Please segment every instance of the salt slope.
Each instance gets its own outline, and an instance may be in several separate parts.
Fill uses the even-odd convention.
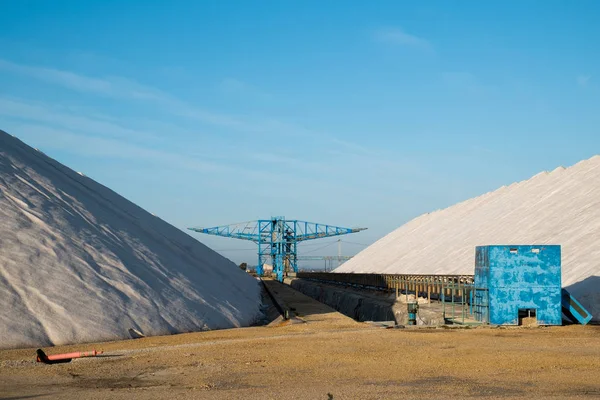
[[[92,180],[75,172],[0,130],[0,348],[43,346],[127,338],[129,328],[135,328],[147,335],[154,335],[243,326],[251,323],[259,312],[260,294],[257,282],[229,261],[191,237]]]
[[[490,244],[562,244],[563,286],[572,292],[592,314],[596,320],[600,319],[600,156],[595,156],[566,169],[560,167],[551,172],[543,172],[531,178],[463,202],[448,208],[419,216],[381,239],[338,268],[334,272],[433,274],[474,274],[475,246]]]

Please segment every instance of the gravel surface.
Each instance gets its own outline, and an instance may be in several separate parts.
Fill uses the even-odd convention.
[[[121,399],[171,398],[184,399],[211,398],[252,399],[330,399],[435,398],[481,397],[490,398],[600,398],[600,326],[572,326],[547,328],[383,329],[356,322],[301,294],[294,294],[295,323],[289,321],[274,326],[245,328],[139,339],[90,345],[68,346],[46,349],[48,355],[75,350],[101,349],[105,351],[104,357],[75,360],[69,364],[47,365],[33,363],[35,349],[0,351],[0,398],[52,398]]]

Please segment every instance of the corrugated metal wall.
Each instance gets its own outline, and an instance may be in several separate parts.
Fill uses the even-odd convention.
[[[519,325],[519,310],[529,310],[534,311],[537,318],[537,323],[541,325],[562,325],[561,302],[561,249],[559,245],[519,246],[502,246],[481,246],[476,248],[475,288],[475,315],[478,320],[496,325]]]

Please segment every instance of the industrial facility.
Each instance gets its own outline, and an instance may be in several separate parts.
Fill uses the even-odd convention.
[[[0,1],[0,399],[245,399],[349,400],[414,399],[600,399],[600,51],[600,1],[219,1],[60,1]]]
[[[349,315],[356,316],[356,305],[343,305],[344,294],[339,287],[392,291],[407,304],[417,303],[417,307],[391,305],[374,314],[364,311],[370,318],[395,319],[396,323],[518,325],[560,325],[565,322],[584,324],[600,319],[600,298],[598,268],[589,254],[598,254],[600,249],[596,240],[599,224],[597,187],[587,190],[585,184],[600,180],[600,157],[596,156],[568,168],[559,168],[435,212],[424,214],[405,224],[353,257],[343,256],[339,250],[337,256],[314,257],[299,255],[297,246],[299,242],[361,232],[365,228],[348,228],[276,217],[244,223],[206,228],[189,228],[204,234],[252,241],[258,245],[256,273],[262,275],[265,268],[272,269],[278,282],[285,282],[292,271],[295,276],[291,283],[295,288],[324,302]],[[343,263],[331,273],[298,271],[298,262],[301,258]],[[308,282],[318,282],[338,285],[317,290]],[[363,300],[360,307],[366,307],[369,301]],[[333,290],[335,295],[322,294]]]
[[[149,336],[190,333],[160,340],[161,344],[173,339],[177,345],[157,345],[173,355],[173,372],[187,368],[195,378],[201,365],[193,355],[215,348],[212,364],[239,357],[213,376],[229,381],[232,365],[239,369],[235,376],[246,377],[252,363],[266,368],[278,355],[267,338],[294,350],[280,360],[307,360],[310,369],[321,360],[347,356],[348,364],[355,363],[357,345],[367,368],[373,368],[373,349],[385,349],[378,359],[401,364],[418,337],[424,355],[440,357],[435,364],[453,359],[456,346],[468,346],[470,341],[439,333],[459,329],[462,337],[478,340],[504,335],[492,332],[511,327],[590,325],[598,320],[600,299],[595,255],[598,249],[594,212],[600,196],[589,190],[574,198],[571,182],[600,178],[600,158],[594,159],[443,210],[416,218],[352,257],[341,255],[341,236],[366,230],[277,217],[230,225],[190,229],[199,233],[256,243],[256,277],[159,218],[12,137],[0,132],[0,153],[8,162],[0,165],[4,183],[1,210],[7,217],[3,229],[3,247],[0,258],[5,268],[1,288],[10,307],[2,308],[0,330],[3,348],[35,347],[29,361],[50,368],[72,363],[75,371],[89,364],[89,375],[103,378],[112,373],[117,384],[139,385],[137,369],[152,366],[147,373],[148,384],[154,385],[156,354],[136,367],[113,372],[121,362],[137,363],[127,350],[147,346]],[[562,365],[579,361],[583,372],[597,361],[580,359],[579,354],[588,354],[597,327],[573,327],[526,331],[539,340],[548,333],[578,338],[581,347],[560,352]],[[313,240],[338,237],[338,255],[321,256],[302,254],[297,244]],[[510,342],[494,341],[499,353],[515,346],[528,346],[533,355],[525,365],[537,365],[538,351],[551,351],[532,342],[523,345],[517,329],[512,332],[517,338]],[[297,263],[304,259],[343,263],[331,272],[302,272]],[[32,380],[22,357],[14,354],[10,364],[2,361],[0,377],[21,368],[28,386]],[[82,345],[92,342],[113,341],[105,348],[55,350],[52,345]],[[428,340],[432,335],[404,336],[400,330],[433,332],[439,336],[437,346]],[[471,358],[471,364],[485,356],[486,342],[463,353],[485,352]],[[519,198],[531,196],[517,208],[504,200],[507,193]],[[209,339],[210,330],[254,326],[241,332],[234,329]],[[282,371],[277,363],[271,373],[261,375],[271,377]],[[51,251],[40,251],[40,243],[50,246]],[[344,343],[331,335],[346,334]],[[246,345],[258,338],[265,345]],[[240,342],[240,351],[232,351],[232,344]],[[555,365],[557,350],[548,359]],[[15,173],[15,165],[29,166]],[[204,346],[191,353],[188,346]],[[122,378],[135,369],[135,377]],[[557,347],[551,336],[546,343]],[[303,363],[294,361],[293,370]]]
[[[408,275],[329,273],[299,273],[298,278],[311,281],[369,290],[395,291],[397,299],[406,295],[406,310],[395,322],[416,325],[419,312],[425,312],[430,316],[421,318],[421,324],[428,326],[429,322],[467,325],[563,325],[563,314],[567,322],[585,325],[591,321],[592,316],[579,301],[561,286],[561,247],[557,245],[495,245],[476,247],[475,275]],[[311,296],[311,290],[307,286],[296,283],[296,288]],[[343,304],[329,304],[343,313]],[[345,296],[342,290],[335,295],[336,301]],[[431,318],[431,314],[439,314],[441,318]],[[420,299],[428,305],[419,307]],[[431,307],[432,302],[437,303],[437,307]]]

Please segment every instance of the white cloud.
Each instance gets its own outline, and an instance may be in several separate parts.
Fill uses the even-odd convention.
[[[589,75],[580,75],[576,78],[577,84],[581,87],[586,87],[589,85],[591,78],[591,76]]]
[[[34,143],[41,148],[65,151],[87,156],[94,157],[144,161],[167,168],[178,169],[200,172],[235,171],[229,165],[200,160],[183,154],[171,152],[166,150],[150,148],[146,146],[126,142],[126,141],[84,134],[66,129],[50,127],[33,123],[26,123],[18,125],[18,131],[24,133],[17,136]]]
[[[109,121],[108,117],[104,118],[98,115],[94,116],[86,116],[79,112],[76,114],[71,113],[61,108],[13,99],[3,98],[0,97],[0,116],[40,122],[71,129],[106,136],[122,139],[138,141],[158,140],[160,137],[147,131],[141,131],[124,127],[114,122]]]
[[[375,40],[382,42],[387,43],[404,46],[425,49],[431,49],[432,47],[429,41],[423,38],[413,35],[409,34],[398,28],[381,28],[375,32],[374,36]]]
[[[74,114],[62,107],[53,105],[0,97],[0,121],[5,127],[40,147],[97,157],[123,158],[150,162],[171,168],[204,171],[217,171],[233,173],[240,170],[244,176],[263,179],[266,172],[268,176],[275,177],[267,171],[273,167],[265,167],[264,162],[275,163],[299,170],[324,171],[327,165],[296,159],[291,156],[279,156],[267,153],[263,154],[248,151],[236,143],[232,145],[228,141],[220,142],[215,138],[209,139],[204,135],[192,135],[176,126],[167,126],[168,130],[177,131],[177,137],[195,137],[184,146],[179,145],[173,136],[160,135],[161,128],[155,126],[148,130],[129,127],[126,120],[105,120],[102,116],[92,115],[80,109]],[[194,149],[203,149],[208,141],[213,152],[203,151],[199,153]],[[256,168],[237,168],[241,164],[255,166]],[[152,121],[141,121],[148,125],[153,125]],[[288,149],[281,149],[279,153],[284,154]],[[214,148],[220,149],[215,153]]]
[[[233,78],[225,78],[220,82],[218,86],[218,90],[222,93],[226,95],[243,97],[261,100],[266,100],[271,99],[271,96],[260,89],[246,82]]]
[[[232,78],[227,78],[222,80],[219,86],[220,90],[226,93],[238,93],[247,91],[253,89],[249,85],[239,80]]]
[[[243,122],[234,117],[204,110],[190,105],[158,89],[138,83],[123,77],[112,77],[98,78],[85,76],[68,71],[64,71],[50,68],[25,66],[0,59],[0,69],[14,73],[28,76],[76,91],[114,98],[147,101],[154,103],[173,114],[201,121],[213,125],[231,127],[243,127]]]
[[[0,59],[0,70],[31,77],[45,82],[81,92],[123,100],[142,101],[152,104],[170,114],[218,127],[229,128],[242,133],[264,136],[298,138],[304,141],[327,142],[339,149],[344,148],[347,154],[371,153],[370,150],[358,144],[342,140],[328,134],[270,118],[245,117],[209,111],[181,100],[161,90],[135,82],[124,77],[91,77],[67,71],[44,67],[23,65]],[[118,126],[108,118],[103,120],[74,114],[66,115],[48,107],[44,109],[23,101],[16,103],[10,100],[2,99],[5,109],[0,111],[0,115],[56,124],[83,132],[90,132],[96,135],[112,133],[113,137],[138,137],[142,140],[149,134]],[[230,79],[223,83],[231,90],[257,90],[238,80]]]
[[[448,71],[441,74],[442,81],[451,89],[472,94],[483,94],[494,90],[493,86],[482,83],[474,74],[467,72]]]
[[[32,77],[48,83],[55,84],[77,91],[97,94],[112,97],[117,97],[146,100],[155,100],[163,98],[166,95],[155,89],[137,83],[131,80],[119,77],[112,77],[98,78],[83,76],[72,72],[43,67],[35,67],[17,64],[4,60],[0,60],[0,69],[14,73]]]

